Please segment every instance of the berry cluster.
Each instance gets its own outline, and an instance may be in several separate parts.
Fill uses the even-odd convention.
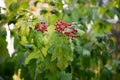
[[[71,28],[71,31],[67,31],[63,33],[66,34],[68,37],[68,39],[72,39],[71,40],[75,38],[76,38],[76,33],[78,32],[75,28]]]
[[[78,32],[75,28],[71,28],[69,27],[73,25],[71,24],[69,24],[61,20],[58,20],[55,25],[56,26],[55,30],[59,32],[68,36],[68,39],[72,39],[76,38],[76,33]]]
[[[68,36],[68,40],[71,39],[72,39],[76,38],[76,33],[78,32],[75,28],[71,28],[72,24],[69,24],[61,20],[58,20],[55,25],[56,26],[55,29],[56,31],[62,34],[64,34]],[[45,22],[40,22],[36,24],[35,29],[35,30],[40,31],[43,33],[47,31],[47,27]]]
[[[57,27],[54,29],[61,33],[63,33],[65,30],[66,29],[70,26],[71,26],[71,24],[67,24],[67,23],[61,20],[58,20],[58,22],[56,22],[55,26]]]
[[[43,33],[46,31],[47,31],[47,27],[45,22],[40,22],[36,24],[35,29],[35,30],[40,31]]]

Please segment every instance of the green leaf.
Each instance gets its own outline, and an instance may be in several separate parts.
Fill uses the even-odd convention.
[[[27,37],[25,36],[21,36],[21,41],[19,42],[23,45],[25,45],[29,42],[27,42]]]
[[[93,46],[93,42],[89,41],[90,42],[86,42],[83,47],[86,49],[91,50],[92,49],[91,46]]]
[[[111,54],[106,51],[105,51],[100,55],[102,56],[100,56],[103,63],[103,65],[105,65],[109,59]]]
[[[73,56],[72,51],[69,45],[65,45],[65,43],[62,48],[62,50],[64,54],[63,56],[67,59],[65,60],[72,61],[73,61]]]
[[[15,2],[16,3],[12,3],[9,8],[10,11],[12,12],[16,12],[18,9],[20,5],[19,3]]]
[[[54,51],[51,58],[51,61],[53,61],[59,57],[61,56],[62,50],[60,49],[61,45],[56,45],[54,49]]]
[[[49,72],[47,73],[45,77],[48,79],[46,80],[58,80],[59,72],[57,71],[53,73]]]
[[[41,15],[46,14],[48,11],[46,9],[42,9],[40,12]]]
[[[115,42],[111,39],[109,40],[110,44],[109,45],[110,49],[115,49]]]
[[[51,61],[51,55],[48,54],[45,59],[44,62],[44,63],[46,66],[46,70],[50,70],[51,74],[52,73],[56,72],[57,68],[56,61]]]
[[[68,62],[63,56],[59,56],[58,60],[56,61],[58,61],[57,64],[57,65],[60,70],[64,70],[68,67],[69,63]]]
[[[57,0],[56,3],[57,8],[60,10],[64,9],[63,8],[62,0]]]
[[[74,51],[76,53],[81,54],[83,50],[81,46],[75,46]]]
[[[49,18],[49,23],[52,24],[56,23],[56,21],[59,20],[57,19],[61,17],[55,15],[51,15]]]
[[[28,36],[29,35],[29,31],[30,31],[29,25],[27,25],[27,21],[24,21],[20,23],[20,35],[23,36],[21,35]]]
[[[35,73],[38,71],[35,71],[37,67],[36,66],[36,59],[32,59],[29,63],[28,65],[24,66],[22,66],[21,70],[20,77],[25,79],[34,80]]]
[[[17,0],[5,0],[5,5],[6,3],[7,8],[13,3],[17,2]]]
[[[35,32],[34,35],[34,44],[39,48],[44,47],[43,34],[40,32]]]
[[[90,0],[93,5],[96,5],[97,1],[98,0]]]
[[[28,41],[32,43],[32,39],[34,38],[34,30],[30,30],[29,34]]]
[[[85,23],[79,22],[81,23],[76,22],[72,22],[72,27],[78,29],[78,33],[86,32],[87,31],[87,27],[83,24]]]
[[[52,40],[53,36],[55,41],[56,35],[57,34],[53,32],[55,32],[55,26],[53,25],[49,25],[51,26],[48,26],[47,30],[48,28],[48,35],[49,33],[48,39],[50,42],[54,40],[53,39]]]
[[[52,54],[54,51],[54,46],[53,45],[48,48],[48,53]]]
[[[54,50],[53,55],[52,53],[51,61],[53,61],[57,59],[57,66],[62,70],[63,70],[69,65],[69,61],[70,63],[73,59],[73,57],[71,49],[69,46],[70,45],[62,44],[56,44]]]
[[[6,20],[7,19],[7,15],[3,14],[0,14],[0,21]]]
[[[90,51],[85,49],[83,49],[83,55],[91,56],[90,55]]]
[[[5,40],[4,36],[1,35],[1,31],[0,33],[0,64],[4,62],[9,56],[7,48],[7,42]]]
[[[56,44],[60,43],[59,34],[56,32],[50,32],[49,37],[49,39],[48,39],[50,43],[55,44]]]
[[[72,74],[68,73],[65,72],[65,71],[61,71],[63,72],[60,72],[60,80],[72,80]]]
[[[54,9],[51,11],[51,14],[55,14],[57,16],[61,15],[60,14],[58,10]]]
[[[82,58],[82,66],[86,67],[84,68],[90,67],[90,51],[85,49],[83,49]]]
[[[25,63],[26,64],[27,64],[31,61],[30,60],[34,59],[38,59],[40,57],[40,53],[38,52],[32,52],[31,54],[30,52],[30,56],[29,54],[27,58],[26,56]]]
[[[112,71],[105,67],[103,67],[100,73],[100,80],[113,80]]]
[[[23,0],[20,4],[20,8],[24,9],[28,9],[29,7],[29,3],[24,1]]]

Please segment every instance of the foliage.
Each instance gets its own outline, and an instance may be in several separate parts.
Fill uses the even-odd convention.
[[[104,7],[98,0],[55,0],[57,1],[49,0],[36,0],[32,6],[28,4],[29,0],[10,0],[12,1],[5,0],[6,6],[6,14],[0,14],[0,52],[0,79],[7,79],[11,80],[14,73],[18,74],[17,73],[19,69],[21,70],[20,77],[26,80],[108,80],[118,80],[120,73],[120,64],[119,60],[113,59],[113,54],[115,50],[115,42],[112,37],[111,30],[113,25],[107,21],[116,15],[117,15],[120,20],[120,1],[118,0],[114,1],[114,0],[109,1]],[[7,46],[5,39],[5,31],[3,27],[6,23],[9,25],[14,23],[14,28],[11,32],[11,36],[13,36],[15,40],[14,43],[15,51],[11,58],[8,53],[6,46]],[[40,10],[36,7],[40,5],[39,4],[43,6]],[[91,26],[93,26],[89,29],[87,24],[92,23]],[[38,10],[40,14],[36,14]],[[44,6],[45,5],[49,7]]]

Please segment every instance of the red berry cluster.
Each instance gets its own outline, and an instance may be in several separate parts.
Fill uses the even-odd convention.
[[[70,24],[69,24],[61,20],[58,20],[55,25],[56,26],[55,30],[59,31],[57,32],[63,33],[65,29],[66,29],[70,26],[72,25]]]
[[[75,28],[71,28],[69,27],[73,25],[71,24],[69,24],[61,20],[58,20],[58,22],[56,22],[55,26],[56,26],[55,30],[59,32],[68,36],[68,39],[72,39],[76,38],[76,33],[78,32]]]
[[[35,29],[35,30],[40,31],[43,33],[46,31],[47,31],[47,27],[45,22],[40,22],[36,24]]]
[[[71,28],[71,30],[69,31],[64,32],[64,35],[65,33],[68,37],[68,41],[70,38],[71,40],[75,38],[76,38],[76,33],[78,32],[75,28]]]

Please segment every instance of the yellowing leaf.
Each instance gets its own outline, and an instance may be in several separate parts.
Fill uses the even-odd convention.
[[[27,43],[27,39],[26,36],[21,36],[21,44],[24,45]]]
[[[69,63],[68,62],[63,56],[59,56],[58,60],[57,65],[60,70],[64,70],[68,67]]]

